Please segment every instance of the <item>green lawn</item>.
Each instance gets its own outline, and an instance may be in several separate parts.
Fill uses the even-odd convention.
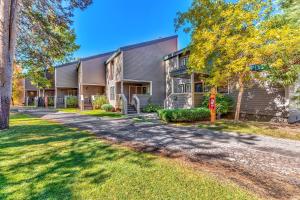
[[[283,124],[273,123],[263,122],[245,121],[237,123],[232,122],[234,121],[228,120],[218,120],[215,125],[216,126],[212,126],[211,127],[209,123],[200,123],[199,128],[205,128],[213,130],[224,131],[231,131],[241,133],[254,134],[270,136],[280,138],[291,139],[296,140],[300,140],[300,130],[299,126],[293,126],[289,125],[283,126]]]
[[[59,111],[71,113],[78,113],[87,115],[100,117],[104,117],[119,118],[123,117],[125,116],[118,112],[107,112],[103,110],[87,110],[81,111],[80,109],[74,108],[69,108],[65,109],[59,109]]]
[[[135,152],[126,148],[107,144],[101,141],[88,132],[65,127],[61,125],[20,114],[14,114],[11,119],[11,130],[0,131],[0,199],[90,199],[135,199],[139,200],[146,199],[249,199],[255,199],[254,196],[232,184],[220,182],[207,174],[203,174],[188,167],[184,167],[179,162],[162,158],[148,154]]]

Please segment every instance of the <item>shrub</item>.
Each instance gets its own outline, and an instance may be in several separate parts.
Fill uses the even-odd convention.
[[[54,97],[48,97],[48,106],[54,106]]]
[[[103,104],[101,107],[101,109],[107,111],[105,112],[109,112],[113,110],[113,106],[109,104]]]
[[[234,105],[234,101],[232,97],[228,95],[219,94],[219,92],[216,97],[216,112],[218,113],[225,114],[229,112],[233,107]],[[209,103],[210,94],[208,93],[206,93],[202,102],[201,107],[208,107]]]
[[[92,102],[93,108],[95,109],[99,109],[103,106],[101,105],[108,104],[108,101],[106,96],[102,95],[98,96],[95,96],[94,100]]]
[[[150,103],[144,107],[142,111],[146,113],[151,113],[156,112],[161,109],[163,108],[159,105],[157,105]]]
[[[66,102],[67,108],[74,108],[78,106],[78,98],[75,96],[69,96],[66,98]]]
[[[160,109],[162,110],[158,110],[157,112],[160,119],[164,121],[169,122],[171,121],[171,116],[172,110],[168,109]]]
[[[210,110],[207,108],[196,108],[192,109],[166,109],[158,110],[158,114],[159,118],[167,122],[190,122],[204,120],[208,119],[210,115]]]

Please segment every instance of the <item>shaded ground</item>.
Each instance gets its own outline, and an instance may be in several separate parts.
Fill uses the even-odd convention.
[[[255,134],[260,135],[272,136],[273,137],[289,139],[298,140],[300,141],[300,125],[298,124],[277,123],[273,122],[264,122],[244,121],[239,123],[235,123],[231,120],[218,120],[215,125],[216,126],[210,126],[209,122],[203,122],[195,124],[193,124],[193,126],[197,126],[200,128],[205,128],[213,130],[225,131]],[[186,125],[184,124],[178,124],[181,125]]]
[[[188,127],[179,127],[162,124],[158,121],[145,116],[146,120],[137,120],[133,118],[121,119],[102,119],[94,117],[68,113],[39,113],[35,113],[45,119],[54,120],[72,127],[76,127],[90,130],[95,133],[101,138],[131,146],[142,151],[155,152],[167,156],[186,160],[190,164],[201,170],[206,170],[224,178],[228,178],[253,191],[269,199],[300,199],[300,141],[295,141],[259,136],[231,133]]]
[[[97,139],[94,134],[88,131],[82,131],[75,128],[70,128],[62,125],[26,115],[14,114],[11,118],[9,130],[0,131],[0,200],[66,200],[70,199],[83,200],[89,199],[94,200],[147,200],[168,199],[173,200],[192,199],[211,200],[220,199],[251,200],[257,199],[254,195],[242,189],[237,185],[221,181],[208,174],[195,172],[191,167],[182,166],[179,162],[146,153],[134,151],[119,145],[112,145],[102,140]]]

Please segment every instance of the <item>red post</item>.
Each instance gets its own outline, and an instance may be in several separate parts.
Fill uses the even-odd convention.
[[[211,124],[214,124],[216,120],[216,89],[213,87],[211,90],[211,92],[209,102],[209,107],[211,115]]]

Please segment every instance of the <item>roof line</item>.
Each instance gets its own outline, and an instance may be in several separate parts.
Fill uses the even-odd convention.
[[[174,35],[172,36],[166,37],[153,40],[148,41],[135,44],[131,45],[129,45],[121,47],[109,58],[108,59],[105,63],[107,64],[109,62],[116,56],[121,52],[123,51],[127,51],[133,49],[142,47],[150,45],[161,42],[173,39],[178,38],[178,35]]]
[[[189,47],[185,47],[187,48],[184,48],[180,50],[167,55],[164,57],[164,60],[167,60],[181,54],[186,52],[189,51]]]
[[[66,63],[59,65],[55,66],[55,68],[63,67],[69,65],[78,63],[80,60],[76,60],[78,61],[74,61]]]
[[[95,58],[102,57],[115,53],[115,51],[111,51],[109,52],[103,53],[91,56],[85,57],[80,59],[80,61],[84,61]]]
[[[136,48],[145,46],[161,42],[176,38],[178,38],[178,35],[174,35],[172,36],[166,37],[153,40],[148,41],[135,44],[131,45],[124,46],[120,48],[121,51],[125,51]]]
[[[73,64],[78,63],[82,62],[80,61],[85,61],[91,59],[106,56],[112,54],[107,60],[105,63],[107,63],[122,51],[126,51],[137,48],[146,46],[157,43],[169,40],[176,38],[178,38],[178,35],[174,35],[172,36],[166,37],[153,40],[148,41],[135,44],[131,45],[124,46],[114,51],[112,51],[100,54],[87,57],[82,58],[76,61],[71,62],[56,66],[55,67],[55,68],[62,67]]]

